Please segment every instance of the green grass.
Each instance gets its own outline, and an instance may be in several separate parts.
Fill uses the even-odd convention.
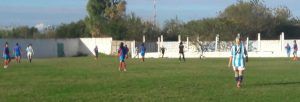
[[[300,102],[300,79],[299,75],[300,69],[300,62],[293,62],[289,59],[281,58],[252,58],[248,64],[246,69],[244,86],[240,89],[236,89],[232,69],[227,67],[227,59],[207,59],[203,60],[197,59],[187,59],[187,62],[181,63],[176,59],[148,59],[143,63],[136,59],[131,59],[127,60],[128,72],[118,72],[118,59],[114,57],[103,57],[103,55],[97,63],[92,57],[61,58],[45,59],[35,59],[31,65],[25,60],[20,64],[16,64],[14,60],[7,69],[0,68],[0,102],[41,102],[45,101],[56,102],[124,102],[189,102],[257,102]]]

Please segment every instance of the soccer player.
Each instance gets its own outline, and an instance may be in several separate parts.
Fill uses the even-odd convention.
[[[294,56],[293,59],[295,61],[299,60],[298,59],[297,54],[298,48],[296,40],[294,40],[294,44],[293,49],[294,50],[293,55]]]
[[[204,54],[204,48],[202,42],[197,43],[199,44],[199,46],[200,58],[201,59],[205,57]]]
[[[140,47],[140,53],[142,57],[142,62],[146,61],[143,59],[145,59],[145,55],[146,49],[144,43],[142,43]]]
[[[15,58],[18,64],[19,62],[20,64],[21,56],[21,48],[17,42],[16,45],[13,50],[14,52]]]
[[[166,48],[163,46],[161,48],[162,58],[164,58],[164,56]]]
[[[120,46],[118,50],[118,54],[120,62],[119,67],[119,71],[122,71],[120,72],[125,71],[126,72],[127,71],[126,67],[125,58],[127,54],[127,51],[125,47],[124,48],[124,43],[122,42],[121,41]]]
[[[6,42],[5,45],[3,52],[4,64],[4,69],[8,68],[8,64],[9,64],[11,59],[10,58],[10,53],[8,45],[8,42]]]
[[[126,53],[127,51],[126,58],[127,59],[128,59],[129,47],[128,49],[127,45],[125,45]]]
[[[32,62],[32,56],[34,55],[34,51],[32,47],[32,44],[29,44],[26,49],[27,55],[27,57],[30,63]]]
[[[285,48],[287,52],[287,56],[290,57],[290,54],[291,48],[288,42]]]
[[[182,42],[180,42],[179,47],[179,60],[182,61],[181,56],[183,59],[183,61],[185,61],[184,50],[184,46]]]
[[[98,51],[98,47],[96,45],[94,49],[95,56],[95,60],[98,60],[98,56],[99,52]]]
[[[248,60],[248,57],[247,52],[244,46],[241,42],[239,37],[238,36],[235,40],[236,43],[231,47],[231,55],[229,59],[228,67],[230,67],[232,63],[233,70],[235,74],[236,85],[238,89],[239,88],[240,88],[243,81],[243,73],[245,69],[245,62],[249,61]]]

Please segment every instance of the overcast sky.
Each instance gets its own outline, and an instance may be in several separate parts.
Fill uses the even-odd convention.
[[[12,26],[21,25],[27,25],[31,26],[35,25],[39,23],[43,23],[51,25],[57,25],[63,23],[68,23],[73,21],[77,21],[84,18],[87,14],[86,9],[87,0],[0,0],[0,26],[7,26],[14,25]],[[237,0],[157,0],[157,20],[162,24],[166,20],[177,16],[180,20],[187,21],[195,19],[199,19],[209,17],[213,17],[217,15],[219,11],[221,11],[228,6],[235,3]],[[152,0],[127,0],[127,14],[132,12],[146,20],[150,20],[153,15],[153,4]],[[265,0],[265,3],[270,7],[287,6],[292,11],[293,15],[300,17],[300,6],[297,6],[300,4],[300,0]]]

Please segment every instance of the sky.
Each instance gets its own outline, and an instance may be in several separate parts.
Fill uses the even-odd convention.
[[[33,26],[37,24],[42,23],[49,25],[58,25],[62,23],[68,23],[82,19],[87,15],[86,9],[86,5],[89,0],[0,0],[0,26],[13,26],[26,25]],[[217,16],[219,12],[223,10],[228,6],[235,3],[237,0],[157,0],[157,20],[161,25],[165,21],[169,19],[177,17],[183,21],[187,21],[191,20]],[[145,20],[152,20],[154,12],[153,7],[153,0],[127,0],[127,8],[126,13],[135,13],[136,15],[141,17]],[[294,16],[300,17],[300,0],[264,0],[267,6],[272,8],[282,6],[287,6],[292,12]]]

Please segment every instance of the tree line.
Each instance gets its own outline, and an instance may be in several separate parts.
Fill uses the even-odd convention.
[[[66,24],[62,24],[52,29],[48,29],[42,32],[33,27],[23,26],[17,27],[10,30],[0,30],[0,37],[3,38],[67,38],[90,37],[112,37],[117,40],[135,40],[140,41],[142,36],[145,35],[148,41],[156,41],[159,35],[164,35],[165,40],[177,40],[177,35],[188,36],[193,39],[198,38],[201,40],[213,40],[217,33],[220,35],[221,40],[231,40],[239,33],[244,37],[248,37],[251,39],[257,39],[257,33],[261,33],[262,39],[278,39],[281,32],[285,32],[286,37],[291,39],[300,38],[300,20],[296,17],[294,17],[288,7],[283,6],[275,8],[267,7],[262,0],[239,0],[234,4],[230,5],[222,11],[220,11],[216,17],[206,18],[184,22],[176,17],[172,19],[167,20],[162,27],[150,21],[146,21],[132,13],[126,14],[126,6],[127,4],[125,0],[89,0],[86,7],[88,14],[88,16],[79,21]]]

